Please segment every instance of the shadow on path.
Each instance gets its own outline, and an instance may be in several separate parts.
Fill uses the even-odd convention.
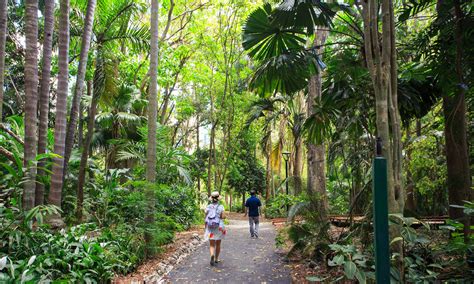
[[[251,239],[248,230],[248,221],[240,220],[230,220],[230,224],[226,227],[227,231],[226,239],[222,240],[221,262],[212,268],[209,263],[209,246],[207,243],[203,245],[198,249],[186,260],[167,275],[163,280],[167,283],[291,283],[289,270],[282,261],[281,255],[276,252],[275,243],[276,231],[270,222],[260,222],[260,239]]]

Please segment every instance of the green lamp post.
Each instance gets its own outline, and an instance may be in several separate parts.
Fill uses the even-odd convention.
[[[374,220],[375,256],[376,279],[376,283],[381,284],[390,283],[390,266],[389,243],[388,220],[388,206],[387,183],[387,160],[382,154],[382,142],[381,138],[377,138],[376,151],[376,156],[373,162],[373,200]]]

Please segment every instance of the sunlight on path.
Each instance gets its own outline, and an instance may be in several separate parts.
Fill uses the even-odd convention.
[[[221,260],[223,261],[213,268],[209,264],[209,253],[208,244],[203,245],[196,251],[185,261],[164,278],[165,283],[290,283],[289,270],[282,261],[281,256],[276,252],[275,241],[276,232],[271,223],[265,222],[260,224],[260,239],[250,239],[248,229],[248,222],[243,220],[231,220],[229,225],[227,226],[228,234],[222,245]]]

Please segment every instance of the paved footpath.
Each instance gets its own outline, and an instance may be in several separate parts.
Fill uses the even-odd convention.
[[[221,256],[220,254],[221,262],[214,267],[210,267],[209,244],[204,244],[166,276],[165,283],[274,283],[291,283],[289,270],[282,261],[282,256],[276,252],[275,243],[276,232],[271,223],[265,222],[260,223],[260,239],[250,239],[248,229],[248,221],[242,220],[230,220],[230,224],[226,226],[227,232],[227,237],[222,241]]]

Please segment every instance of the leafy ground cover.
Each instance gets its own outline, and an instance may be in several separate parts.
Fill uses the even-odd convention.
[[[279,223],[279,233],[276,239],[277,245],[286,250],[289,262],[292,268],[292,280],[298,283],[309,283],[331,281],[339,281],[359,283],[373,283],[375,279],[373,241],[373,233],[364,234],[361,228],[365,224],[356,224],[349,227],[342,228],[330,225],[328,234],[322,233],[303,220],[289,224]],[[416,229],[410,226],[415,222],[419,222],[414,218],[408,218],[400,216],[391,216],[391,226],[397,226],[401,231],[401,238],[394,239],[391,243],[401,242],[403,247],[404,279],[402,279],[396,260],[400,257],[397,252],[392,254],[392,265],[391,276],[394,281],[406,283],[413,283],[441,281],[455,281],[463,283],[473,281],[474,275],[469,272],[472,268],[470,261],[471,246],[465,243],[462,232],[462,224],[448,220],[447,225],[436,228],[431,228],[426,224]]]

